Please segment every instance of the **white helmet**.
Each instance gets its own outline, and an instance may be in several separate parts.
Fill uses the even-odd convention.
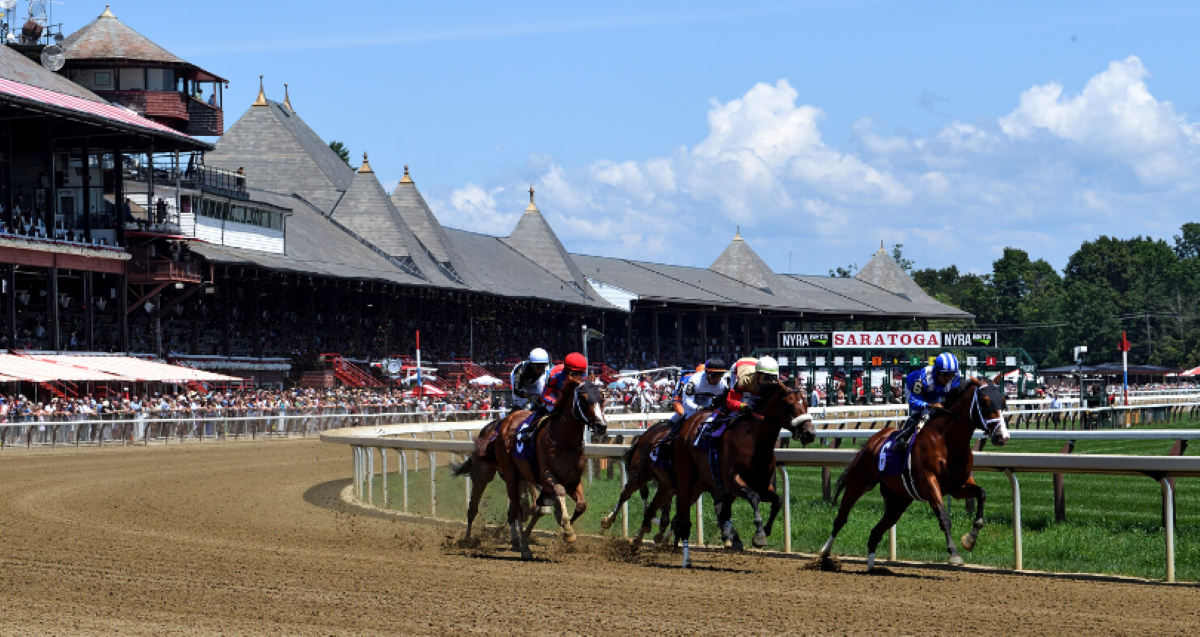
[[[762,356],[757,362],[755,371],[759,373],[777,375],[779,374],[779,364],[773,357],[767,356]]]
[[[533,363],[550,364],[550,358],[546,350],[539,348],[534,348],[529,355],[529,362]]]

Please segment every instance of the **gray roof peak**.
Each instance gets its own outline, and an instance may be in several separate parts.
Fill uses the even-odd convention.
[[[405,163],[404,170],[404,174],[400,182],[402,184],[412,184],[414,183],[410,175],[409,170],[409,166]]]
[[[364,151],[363,156],[363,161],[357,172],[360,173],[373,173],[373,170],[370,166],[368,160],[368,153]]]
[[[534,200],[535,194],[535,190],[531,184],[529,190],[530,198],[530,202],[525,211],[526,214],[535,213],[540,213],[540,212],[536,205]]]
[[[738,227],[735,237],[709,269],[751,286],[772,294],[783,294],[787,291],[782,282],[740,235],[740,227]]]
[[[260,88],[257,97],[255,101],[252,105],[252,107],[268,107],[269,105],[266,99],[263,84],[263,78],[264,76],[260,74]]]
[[[289,86],[288,83],[285,83],[285,98],[283,103],[290,111],[295,112],[293,107],[290,101],[290,97],[288,89]]]
[[[575,287],[579,293],[597,298],[587,281],[534,202],[534,188],[530,186],[530,203],[509,237],[502,239],[506,244],[562,281]]]
[[[868,263],[856,274],[855,278],[873,285],[918,303],[934,302],[932,298],[906,273],[886,251],[881,242],[881,248],[876,252]]]

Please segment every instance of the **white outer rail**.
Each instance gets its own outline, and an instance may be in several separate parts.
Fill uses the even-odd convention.
[[[1105,455],[1080,455],[977,452],[974,457],[975,470],[1003,472],[1008,476],[1013,492],[1014,570],[1024,570],[1023,557],[1020,486],[1017,473],[1083,474],[1149,476],[1161,482],[1166,540],[1166,582],[1175,582],[1174,517],[1174,497],[1168,478],[1200,477],[1200,457]],[[435,488],[435,453],[440,451],[469,455],[475,448],[471,440],[422,440],[395,436],[422,433],[469,431],[485,426],[485,420],[472,423],[453,423],[452,429],[430,427],[431,423],[418,430],[414,425],[391,425],[331,430],[320,434],[321,441],[350,445],[352,449],[355,495],[359,498],[370,497],[375,473],[374,449],[380,449],[386,466],[386,449],[424,451],[430,455],[431,493]],[[790,504],[790,483],[787,479],[786,466],[841,467],[848,465],[858,451],[853,449],[775,449],[776,460],[785,476],[783,499]],[[585,455],[590,458],[621,459],[628,445],[604,444],[586,444]],[[791,550],[791,517],[789,504],[784,511],[785,552]],[[1128,435],[1136,432],[1054,432],[1082,437],[1098,433],[1118,433]],[[895,561],[895,527],[889,535],[889,557]],[[1177,438],[1183,433],[1191,440],[1192,432],[1167,430],[1160,432]],[[407,472],[405,475],[405,511],[407,511]],[[407,469],[405,455],[400,452],[402,467]],[[387,474],[383,474],[385,495]],[[630,420],[641,420],[639,414]]]

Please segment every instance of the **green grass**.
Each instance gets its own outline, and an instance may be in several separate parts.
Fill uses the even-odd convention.
[[[1118,574],[1160,579],[1165,577],[1165,539],[1161,521],[1161,493],[1159,483],[1147,477],[1065,475],[1066,522],[1054,522],[1052,475],[1021,474],[1024,568],[1032,570]],[[1007,567],[1013,566],[1012,492],[1006,475],[977,471],[976,480],[988,493],[985,525],[975,551],[962,554],[968,563]],[[817,552],[827,539],[836,509],[821,500],[821,469],[791,467],[792,549],[799,552]],[[1179,580],[1200,580],[1200,482],[1182,478],[1177,481],[1176,574]],[[914,503],[897,525],[899,559],[945,562],[944,537],[928,505]],[[882,500],[877,488],[861,499],[835,544],[835,554],[865,555],[868,534],[883,514]],[[584,487],[590,510],[575,525],[582,533],[600,533],[599,520],[613,508],[621,488],[619,467],[610,481],[602,471]],[[437,514],[440,519],[464,519],[466,503],[465,480],[452,477],[444,466],[437,470]],[[1107,454],[1166,455],[1173,441],[1102,441],[1077,443],[1074,453]],[[430,514],[429,464],[422,453],[420,470],[409,474],[409,512],[420,515]],[[497,478],[486,490],[479,519],[489,524],[502,524],[508,504],[502,482]],[[1059,453],[1064,441],[1014,441],[1003,451],[1023,453]],[[747,546],[754,530],[749,504],[739,500],[734,507],[734,521]],[[960,501],[951,506],[955,542],[972,525]],[[715,543],[717,528],[711,498],[704,496],[705,541]],[[403,490],[399,474],[389,475],[390,508],[400,509]],[[641,522],[642,500],[636,495],[629,501],[631,531]],[[770,539],[769,548],[783,550],[782,511]],[[376,505],[382,505],[382,481],[377,476],[374,491]],[[552,516],[540,521],[538,528],[556,529]],[[1197,428],[1200,423],[1190,421],[1171,428]],[[1186,456],[1200,455],[1200,444],[1193,444]],[[621,534],[620,519],[608,533]],[[886,536],[878,552],[886,557]],[[389,460],[394,469],[395,454]]]

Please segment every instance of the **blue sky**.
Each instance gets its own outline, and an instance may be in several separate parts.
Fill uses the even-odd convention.
[[[1170,237],[1197,213],[1200,83],[1195,82],[1200,4],[1184,2],[807,2],[734,5],[726,2],[476,3],[208,1],[204,4],[125,0],[111,7],[116,16],[169,50],[232,81],[225,95],[227,126],[250,106],[263,73],[269,97],[280,99],[287,81],[296,110],[323,138],[343,141],[356,159],[369,150],[372,166],[390,188],[409,163],[414,179],[444,225],[506,236],[527,204],[529,183],[537,189],[538,204],[570,251],[708,266],[733,236],[735,227],[775,270],[818,273],[849,264],[863,265],[880,243],[902,243],[917,266],[987,271],[1005,246],[1016,246],[1061,267],[1081,242],[1102,235]],[[68,33],[101,13],[104,3],[69,0],[53,8]]]

